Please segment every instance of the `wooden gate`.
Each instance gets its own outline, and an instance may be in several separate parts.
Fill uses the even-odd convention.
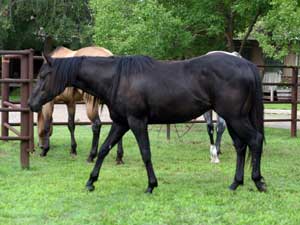
[[[33,114],[30,110],[27,103],[30,94],[32,90],[33,80],[33,50],[23,50],[21,51],[0,51],[0,55],[2,55],[2,70],[0,82],[1,84],[1,96],[2,96],[0,112],[1,112],[1,133],[0,140],[6,140],[4,141],[15,140],[20,141],[20,160],[22,168],[29,168],[29,153],[34,150],[34,143],[33,120]],[[11,59],[20,59],[20,79],[9,79],[9,64]],[[16,104],[16,102],[10,101],[9,92],[9,86],[13,83],[17,83],[21,84],[20,93],[21,98],[20,100],[20,104]],[[13,126],[9,122],[9,112],[20,112],[21,116],[20,131]],[[11,137],[11,133],[16,134]]]

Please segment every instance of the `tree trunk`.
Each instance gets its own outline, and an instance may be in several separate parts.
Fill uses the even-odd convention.
[[[230,52],[232,52],[236,49],[235,48],[233,40],[233,29],[234,25],[233,22],[234,16],[231,10],[228,14],[225,14],[225,18],[227,22],[227,24],[225,30],[225,35],[227,42],[227,50]]]
[[[241,56],[246,42],[253,29],[253,28],[257,21],[259,16],[260,16],[261,13],[260,10],[258,10],[255,16],[250,24],[246,33],[243,39],[240,47],[239,53]]]

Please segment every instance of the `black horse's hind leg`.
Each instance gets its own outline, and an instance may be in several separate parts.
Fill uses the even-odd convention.
[[[148,193],[152,193],[153,189],[158,186],[158,185],[154,170],[152,165],[151,156],[150,146],[148,132],[147,123],[146,119],[143,120],[132,117],[131,116],[128,120],[129,125],[135,136],[140,149],[141,155],[146,168],[147,173],[148,177],[148,186],[145,192]]]
[[[120,139],[119,143],[118,141],[117,153],[116,160],[116,164],[124,164],[123,159],[124,150],[123,149],[122,139]]]
[[[89,156],[87,160],[89,162],[93,162],[93,161],[97,154],[97,152],[99,140],[101,128],[101,121],[98,114],[97,114],[92,122],[92,128],[93,134],[92,145],[91,150]]]
[[[229,121],[228,127],[231,127],[238,136],[243,142],[243,143],[248,145],[249,146],[252,159],[252,179],[254,182],[256,186],[259,191],[266,191],[266,187],[264,182],[262,181],[263,177],[261,175],[260,166],[261,156],[262,152],[263,138],[262,134],[257,131],[251,124],[248,118],[244,118],[239,120]]]
[[[212,119],[212,110],[210,110],[203,114],[204,117],[206,121],[207,125],[207,130],[210,140],[211,145],[210,146],[210,152],[211,162],[213,163],[217,163],[221,162],[219,160],[216,146],[214,142],[214,127]]]
[[[259,191],[264,192],[266,191],[266,185],[263,180],[263,178],[261,174],[261,165],[260,167],[262,151],[263,139],[262,135],[258,133],[254,141],[250,145],[250,147],[252,155],[251,164],[252,162],[252,179],[254,182],[256,186]]]
[[[243,185],[244,183],[244,172],[245,158],[247,146],[245,143],[243,143],[233,130],[229,127],[228,126],[228,130],[231,137],[233,141],[234,145],[236,149],[237,156],[236,169],[234,180],[232,184],[230,185],[229,189],[234,190],[236,190],[239,185]]]
[[[50,148],[50,136],[52,124],[52,117],[48,118],[50,119],[45,119],[44,124],[44,133],[45,131],[44,140],[44,145],[42,147],[42,152],[40,154],[41,157],[45,157],[47,154]]]
[[[77,150],[76,152],[77,144],[75,138],[74,132],[75,130],[75,115],[76,105],[75,103],[71,103],[67,105],[68,113],[68,127],[71,137],[71,149],[70,154],[73,155],[77,155]]]
[[[205,120],[207,124],[207,130],[210,140],[211,145],[214,145],[214,135],[213,137],[214,131],[214,127],[212,119],[212,111],[210,110],[203,114]]]
[[[113,123],[111,127],[110,131],[106,139],[102,145],[99,151],[96,163],[90,175],[90,177],[86,185],[86,187],[89,191],[93,191],[94,187],[93,183],[98,180],[100,169],[105,158],[109,152],[128,130],[130,128],[126,125],[122,125],[114,123]]]
[[[216,141],[216,147],[218,156],[220,153],[221,155],[221,142],[222,136],[225,130],[226,125],[225,124],[225,120],[219,116],[217,116],[217,121],[216,130],[217,134]]]

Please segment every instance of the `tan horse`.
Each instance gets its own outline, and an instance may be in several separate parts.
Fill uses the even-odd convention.
[[[46,156],[49,150],[50,146],[49,136],[50,137],[52,133],[52,116],[54,108],[54,103],[58,102],[62,102],[67,105],[68,115],[68,126],[71,136],[71,149],[70,153],[73,155],[77,154],[76,147],[77,149],[77,144],[74,136],[75,124],[74,120],[76,107],[76,102],[83,100],[85,102],[87,115],[92,124],[93,137],[91,150],[87,161],[91,162],[96,155],[98,146],[101,125],[101,121],[99,117],[99,104],[102,104],[99,100],[88,94],[82,92],[82,91],[72,87],[67,87],[61,95],[57,96],[53,101],[47,103],[43,106],[42,111],[38,113],[38,125],[39,145],[42,149],[41,156]],[[104,48],[100,47],[90,47],[82,48],[76,51],[73,51],[67,48],[63,47],[57,47],[51,54],[52,57],[55,58],[83,56],[99,56],[106,57],[114,55],[110,51]],[[116,163],[123,163],[122,158],[123,154],[122,143],[120,142],[118,146],[117,156]]]

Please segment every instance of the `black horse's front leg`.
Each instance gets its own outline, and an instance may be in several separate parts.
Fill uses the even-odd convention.
[[[158,186],[158,184],[152,164],[151,157],[150,145],[149,140],[147,123],[147,119],[138,119],[134,117],[129,117],[128,121],[130,128],[133,132],[138,143],[143,161],[145,165],[148,177],[148,186],[145,192],[148,193],[152,193],[154,188]]]
[[[98,180],[100,169],[105,158],[109,152],[128,130],[130,128],[126,125],[123,125],[115,123],[113,123],[111,127],[110,131],[106,139],[102,145],[99,151],[98,155],[97,160],[93,169],[87,182],[86,187],[89,191],[93,191],[94,187],[93,183]]]
[[[93,121],[92,122],[92,128],[93,134],[92,145],[91,150],[89,156],[87,160],[87,162],[93,162],[93,161],[97,154],[97,152],[99,140],[101,128],[101,121],[98,114],[97,113]]]

